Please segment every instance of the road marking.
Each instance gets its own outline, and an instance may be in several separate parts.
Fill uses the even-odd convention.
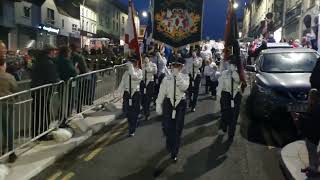
[[[54,174],[47,179],[48,180],[55,180],[62,175],[62,171],[60,170]]]
[[[60,180],[69,180],[76,174],[72,172],[69,173]]]
[[[99,138],[100,141],[99,142],[95,142],[96,145],[102,141],[103,140],[105,140],[105,142],[103,143],[98,147],[92,151],[88,155],[84,157],[84,161],[89,161],[93,159],[95,157],[102,151],[104,146],[108,145],[122,133],[128,126],[126,123],[123,128],[117,129],[117,128],[121,126],[118,126],[114,128],[110,131],[110,134],[104,135],[104,137],[103,139]]]
[[[98,148],[92,151],[89,155],[84,158],[85,161],[89,161],[93,159],[98,153],[102,151],[102,150],[101,146],[100,148]]]

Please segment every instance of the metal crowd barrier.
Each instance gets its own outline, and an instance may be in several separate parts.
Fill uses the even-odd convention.
[[[87,109],[95,106],[106,101],[111,98],[114,98],[114,92],[118,87],[125,70],[125,64],[111,68],[95,71],[72,78],[66,82],[62,81],[55,84],[50,84],[26,90],[4,97],[0,97],[0,159],[2,159],[42,137],[46,135],[58,127],[76,114],[82,113]]]
[[[63,96],[64,88],[64,82],[58,82],[60,83],[46,85],[28,90],[22,91],[21,92],[0,98],[0,126],[1,130],[0,137],[0,153],[2,157],[10,154],[16,149],[24,146],[48,133],[58,126],[63,115],[63,108],[64,94]]]

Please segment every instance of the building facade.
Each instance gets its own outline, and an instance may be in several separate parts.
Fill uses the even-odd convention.
[[[9,0],[1,0],[0,3],[0,40],[4,41],[4,42],[8,47],[8,49],[14,49],[14,41],[13,32],[15,28],[15,19],[14,2]]]
[[[90,38],[92,38],[96,35],[97,29],[97,15],[96,11],[92,8],[88,7],[89,6],[80,5],[80,26],[81,32],[80,30],[81,39],[81,43],[82,47],[89,46],[90,46]]]
[[[283,38],[288,39],[300,39],[305,36],[314,36],[318,33],[314,31],[316,31],[319,23],[319,18],[320,10],[319,6],[320,2],[319,0],[251,0],[249,4],[248,3],[244,10],[243,27],[242,32],[245,37],[255,37],[261,33],[262,22],[265,17],[267,13],[272,13],[273,17],[272,19],[274,23],[274,28],[272,32],[274,36],[278,41]]]

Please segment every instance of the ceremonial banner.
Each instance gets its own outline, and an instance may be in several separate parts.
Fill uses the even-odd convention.
[[[192,43],[196,42],[201,41],[202,37],[202,31],[203,9],[203,0],[154,0],[154,19],[153,38],[168,45],[176,48]]]

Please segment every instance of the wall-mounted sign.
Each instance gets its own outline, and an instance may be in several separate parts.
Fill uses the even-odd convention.
[[[60,30],[60,29],[47,26],[43,25],[39,25],[38,28],[45,31],[57,34],[59,34]]]
[[[81,36],[93,37],[95,35],[91,33],[86,31],[81,30],[80,33]]]

